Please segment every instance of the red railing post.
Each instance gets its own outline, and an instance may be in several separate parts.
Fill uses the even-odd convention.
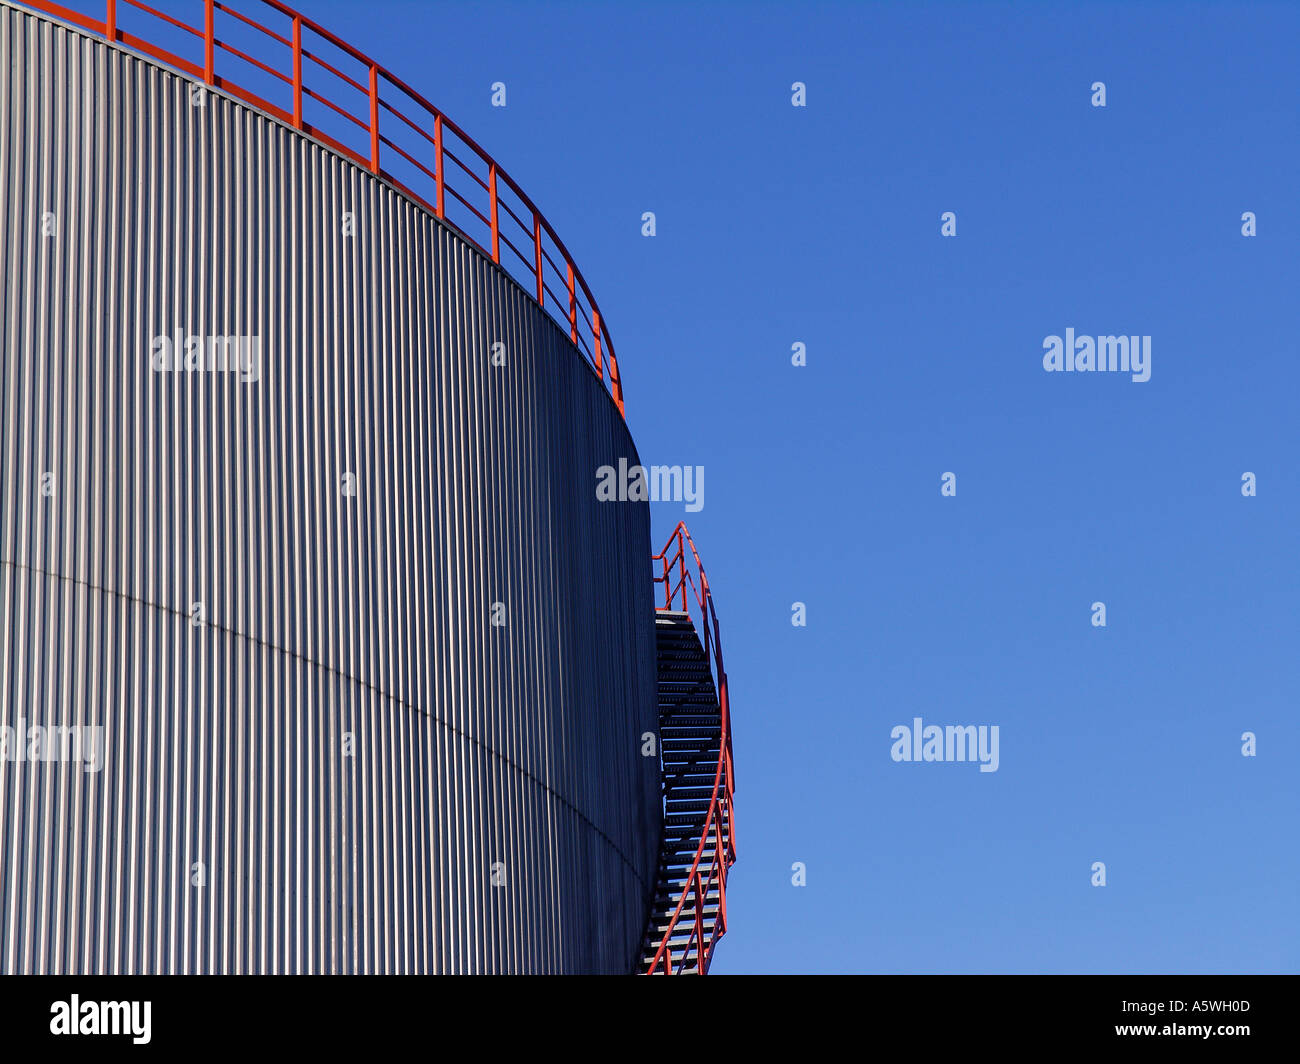
[[[106,0],[105,35],[110,42],[116,42],[117,38],[116,21],[116,0]]]
[[[576,310],[575,277],[573,263],[566,259],[567,265],[567,283],[569,299],[569,317],[571,328],[571,342],[577,344]]]
[[[711,598],[709,593],[707,577],[702,567],[699,569],[700,581],[699,595],[701,607],[702,621],[701,626],[704,652],[707,659],[710,655],[710,608]]]
[[[435,116],[434,126],[436,191],[436,212],[440,219],[445,217],[444,184],[443,119],[440,113]]]
[[[610,387],[617,408],[622,416],[626,416],[620,377],[616,358],[611,346],[608,353],[610,372]]]
[[[293,90],[294,94],[293,109],[293,120],[295,128],[302,130],[303,122],[302,114],[303,100],[302,45],[301,37],[302,25],[302,15],[295,14],[293,21],[292,43],[293,51]]]
[[[679,576],[681,589],[683,612],[689,613],[689,602],[687,594],[686,577],[686,571],[684,557],[684,544],[682,531],[680,525],[677,532],[678,548],[679,570]]]
[[[378,88],[378,65],[372,62],[369,71],[370,132],[371,150],[370,168],[375,175],[380,173],[379,103]]]
[[[492,257],[495,263],[500,263],[499,235],[497,176],[497,168],[495,162],[491,162],[489,170],[490,220],[491,229]]]
[[[602,357],[600,315],[599,311],[593,308],[593,340],[594,362],[597,373],[603,381],[604,377],[602,365]]]
[[[721,814],[717,821],[715,858],[718,868],[723,868],[726,855],[725,849],[723,821]],[[724,876],[719,882],[719,915],[725,930],[725,913],[726,881]]]
[[[205,32],[204,36],[205,50],[205,82],[210,85],[215,84],[215,73],[214,50],[215,39],[214,20],[214,7],[213,0],[205,0]]]
[[[705,893],[703,884],[698,870],[695,877],[695,922],[694,935],[696,952],[697,974],[704,974],[704,942],[703,938]]]
[[[545,291],[543,269],[543,255],[541,241],[540,213],[534,208],[533,215],[533,233],[535,248],[536,293],[539,306],[545,306],[544,299]]]
[[[732,755],[728,684],[726,673],[719,666],[718,686],[721,720],[726,736],[726,743],[723,751],[725,780],[725,793],[727,800],[727,823],[729,855],[734,859],[736,848],[736,833],[734,816],[731,801],[735,788],[734,764]]]

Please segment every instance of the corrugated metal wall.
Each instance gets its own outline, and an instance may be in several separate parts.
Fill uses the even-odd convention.
[[[211,92],[192,103],[190,81],[31,14],[0,4],[0,702],[4,724],[102,726],[103,767],[18,759],[17,731],[0,766],[0,972],[350,972],[627,971],[635,965],[654,869],[660,816],[656,759],[641,757],[641,733],[657,729],[647,507],[597,503],[595,467],[637,453],[608,395],[553,321],[479,252],[371,176],[266,117]],[[159,371],[151,368],[151,339],[183,334],[258,337],[260,380],[215,370]]]

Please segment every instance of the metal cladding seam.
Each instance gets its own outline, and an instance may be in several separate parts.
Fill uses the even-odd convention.
[[[595,469],[637,453],[614,403],[568,338],[520,287],[454,231],[361,168],[255,110],[190,80],[51,20],[0,2],[0,708],[4,724],[103,726],[103,767],[0,758],[0,972],[626,972],[635,965],[654,879],[661,814],[657,759],[641,757],[641,735],[658,730],[648,507],[596,501]],[[189,335],[258,337],[261,379],[245,382],[227,371],[151,369],[150,342],[180,330]]]

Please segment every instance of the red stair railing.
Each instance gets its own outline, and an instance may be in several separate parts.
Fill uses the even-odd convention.
[[[44,0],[14,0],[20,4],[65,21],[153,59],[263,111],[361,165],[447,223],[509,273],[567,333],[605,385],[621,415],[624,411],[623,388],[610,333],[589,287],[555,230],[513,179],[463,130],[403,81],[370,58],[279,0],[240,0],[277,25],[268,26],[223,0],[185,0],[198,11],[194,26],[139,0],[66,0],[76,8]],[[281,94],[278,103],[236,83],[228,71],[240,63]],[[323,84],[352,89],[344,103],[330,96]],[[321,115],[310,122],[303,115],[308,103]],[[193,59],[170,50],[188,44]],[[327,47],[339,53],[326,59]]]
[[[735,789],[727,681],[722,654],[717,614],[706,574],[695,545],[684,522],[679,522],[661,553],[651,559],[662,567],[654,582],[663,588],[661,601],[656,610],[688,613],[699,635],[712,672],[719,700],[721,734],[712,792],[700,840],[681,895],[646,974],[673,974],[691,967],[692,959],[699,974],[707,974],[715,946],[726,930],[726,889],[729,870],[736,858],[733,795]],[[693,898],[694,922],[687,940],[671,945],[687,902]],[[718,911],[711,934],[705,939],[703,912],[707,899],[716,886],[718,897]]]

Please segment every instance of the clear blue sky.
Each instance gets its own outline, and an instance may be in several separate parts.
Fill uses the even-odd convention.
[[[740,858],[731,880],[732,929],[716,955],[716,972],[1295,971],[1300,968],[1297,603],[1300,166],[1300,4],[745,5],[348,3],[301,0],[304,10],[402,75],[479,139],[528,190],[572,249],[603,307],[622,361],[629,421],[645,462],[705,466],[705,510],[688,517],[719,597],[733,694]],[[1151,335],[1152,380],[1043,372],[1042,342],[1065,331]],[[892,762],[890,729],[916,716],[933,723],[999,725],[1001,768]],[[680,503],[654,506],[656,541],[685,513]],[[957,237],[940,237],[941,212],[957,212]],[[490,107],[491,82],[507,83],[507,107]],[[807,108],[790,106],[792,81],[807,83]],[[1258,734],[1258,757],[1241,756],[1242,731]],[[792,602],[807,603],[808,627],[791,627]],[[1092,82],[1107,83],[1107,107],[1090,106]],[[793,342],[807,344],[808,367],[790,366]],[[639,235],[645,210],[657,213],[658,236]],[[1107,886],[1090,886],[1092,862],[1107,863]],[[1257,213],[1258,236],[1241,236],[1242,212]],[[1106,602],[1107,628],[1091,625],[1092,602]],[[957,497],[939,495],[945,471],[958,475]],[[1240,494],[1244,471],[1258,475],[1258,497]],[[807,864],[807,887],[791,886],[793,862]]]

